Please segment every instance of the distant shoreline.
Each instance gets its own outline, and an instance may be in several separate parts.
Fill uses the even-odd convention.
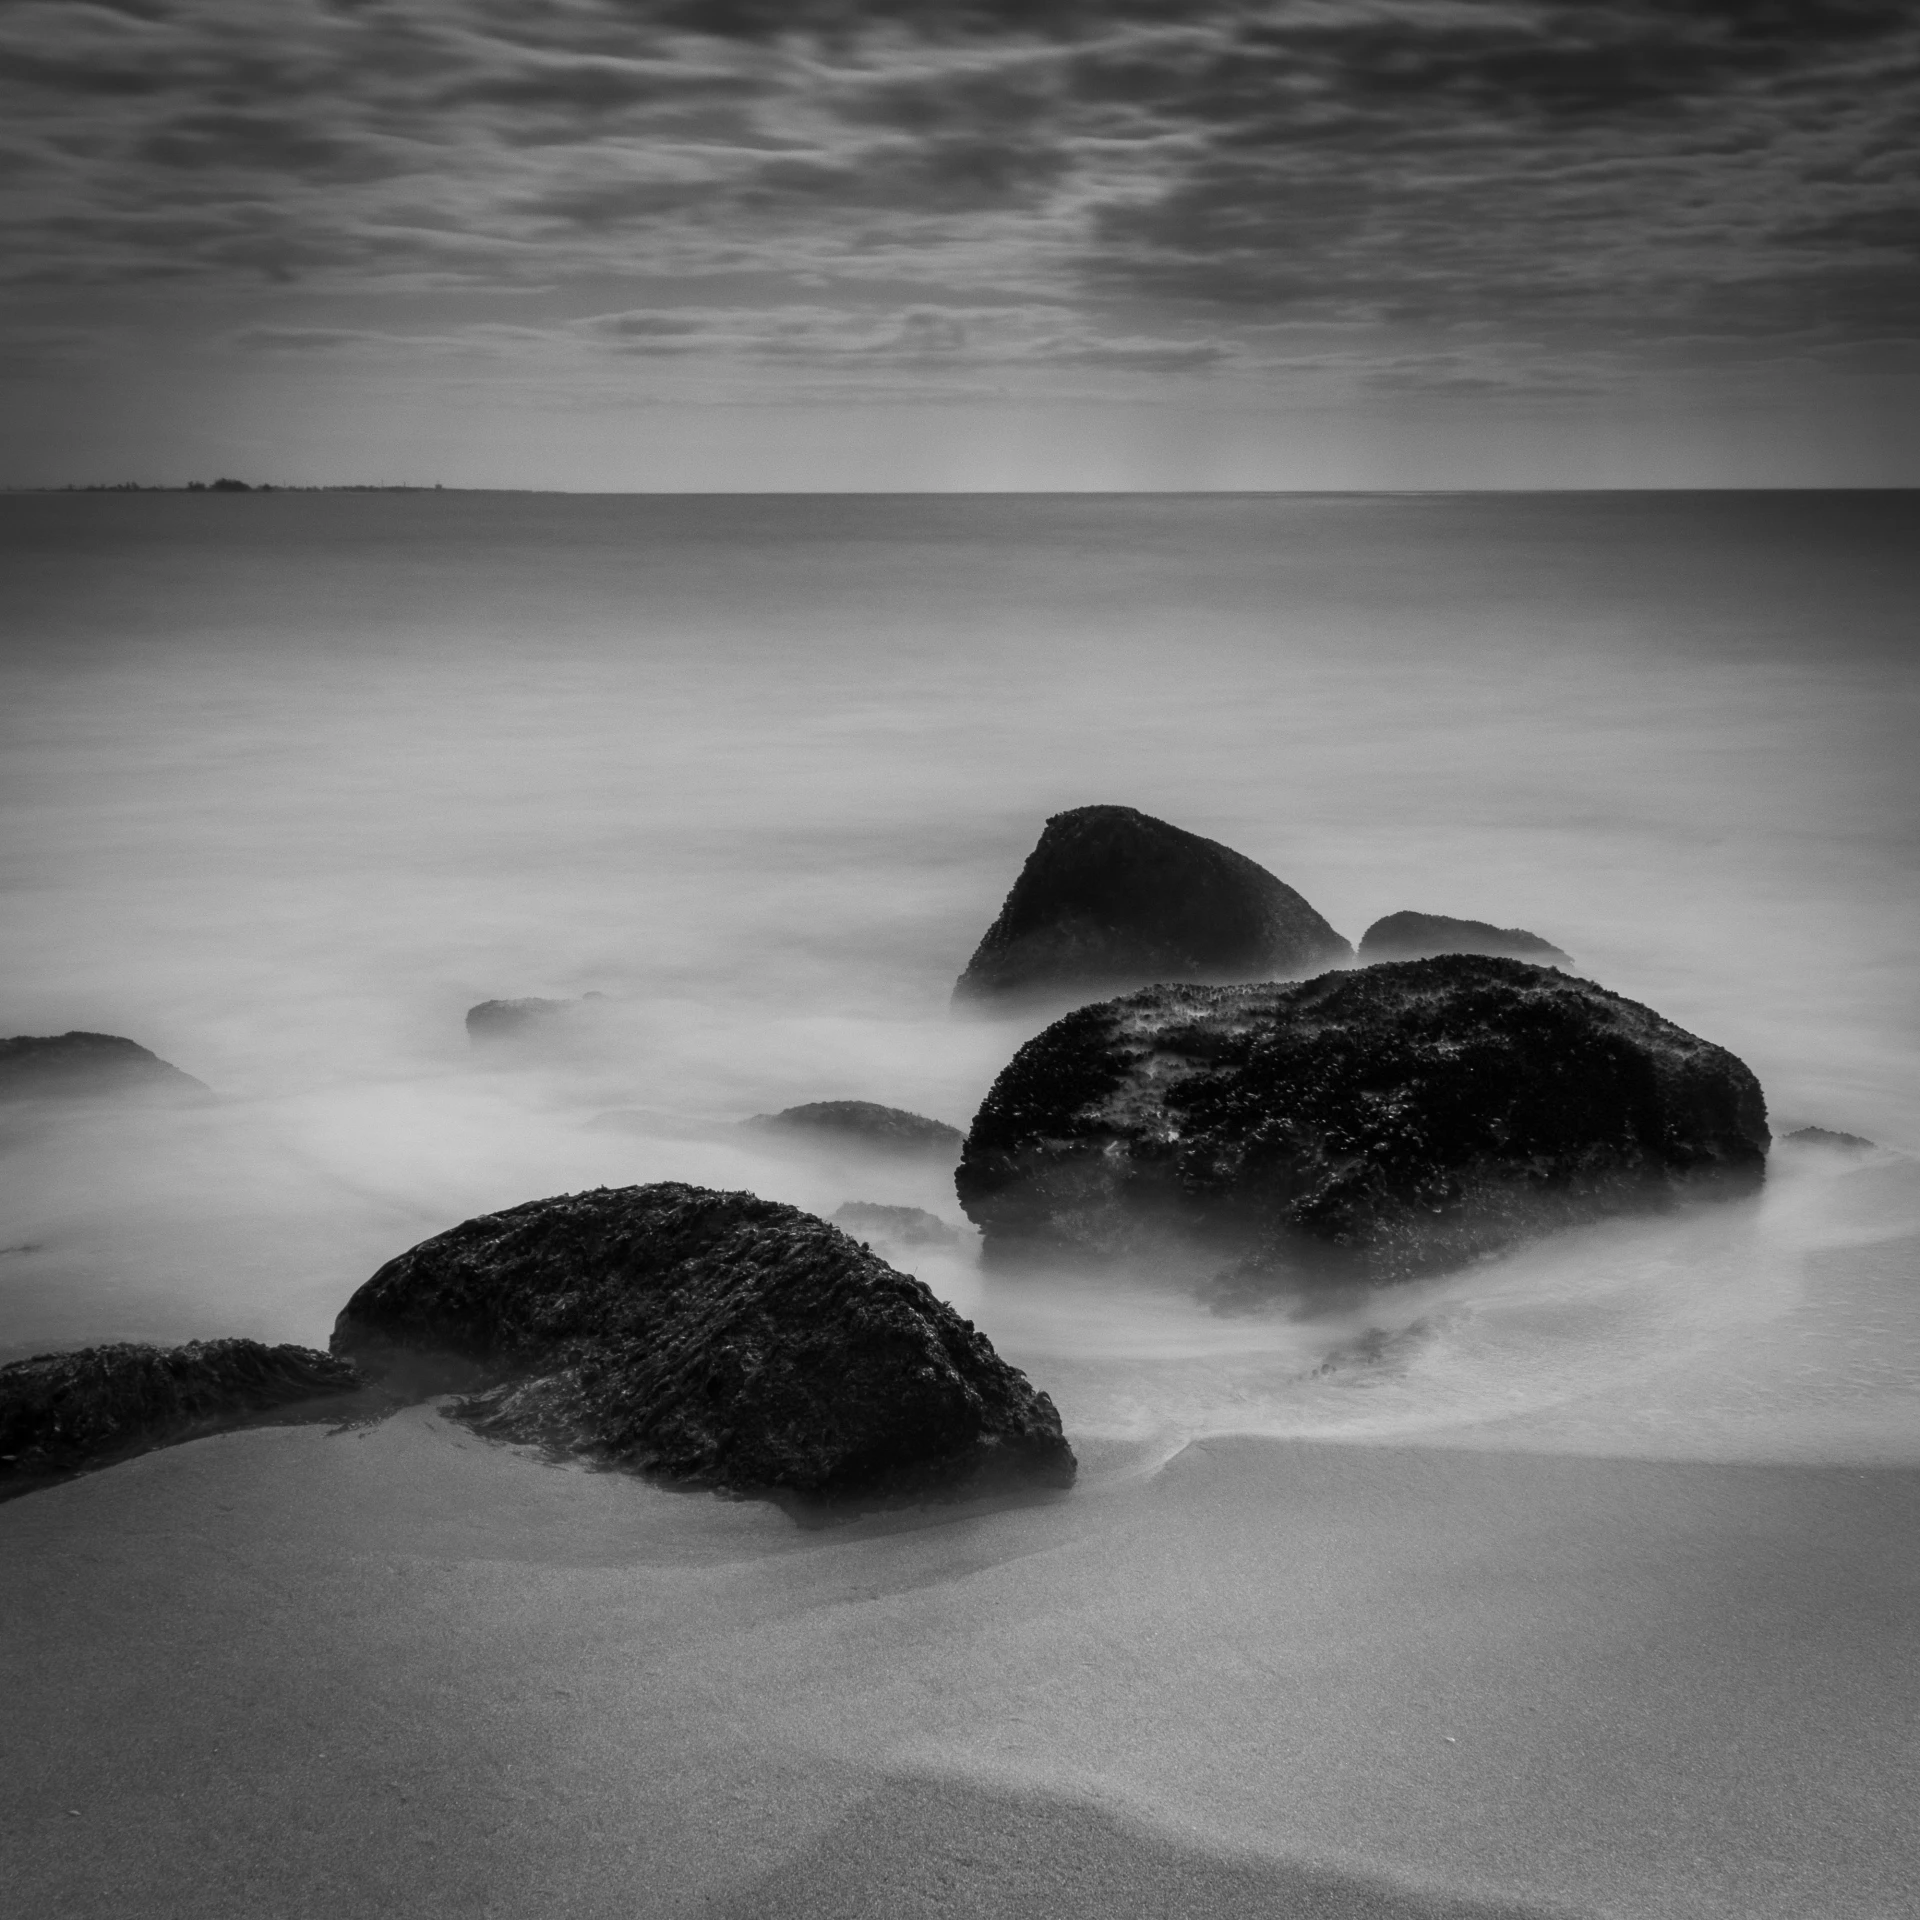
[[[270,493],[287,492],[310,493],[420,493],[454,491],[480,491],[492,489],[449,489],[440,483],[334,483],[326,484],[254,483],[222,478],[209,482],[192,481],[176,485],[148,484],[132,482],[106,483],[65,483],[57,485],[12,485],[0,490],[10,494],[83,493]]]
[[[1863,486],[1579,487],[1179,489],[1013,489],[903,488],[883,490],[839,489],[754,489],[588,488],[428,483],[253,483],[217,480],[176,484],[77,482],[0,484],[0,496],[162,494],[434,494],[657,499],[998,499],[1124,500],[1129,499],[1285,500],[1290,499],[1390,500],[1703,498],[1755,499],[1920,498],[1920,487],[1905,485]]]

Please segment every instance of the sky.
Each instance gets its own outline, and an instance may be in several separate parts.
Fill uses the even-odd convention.
[[[1920,485],[1920,8],[1893,0],[637,0],[9,0],[0,31],[0,483],[268,481],[630,490]]]

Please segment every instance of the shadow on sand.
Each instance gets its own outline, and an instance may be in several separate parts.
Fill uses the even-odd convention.
[[[700,1908],[701,1920],[1053,1920],[1309,1920],[1577,1920],[1576,1911],[1462,1897],[1181,1840],[1086,1803],[1042,1792],[998,1790],[954,1778],[912,1775],[895,1778],[861,1801],[809,1846],[771,1871]]]

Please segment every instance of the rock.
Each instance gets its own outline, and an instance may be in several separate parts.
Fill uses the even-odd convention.
[[[337,1321],[332,1348],[379,1371],[396,1352],[444,1352],[481,1365],[492,1383],[456,1411],[481,1432],[714,1487],[831,1493],[916,1479],[959,1477],[1000,1465],[1063,1483],[1075,1466],[1051,1401],[997,1356],[987,1339],[927,1290],[816,1217],[752,1195],[667,1183],[557,1196],[470,1221],[389,1262],[356,1292]]]
[[[1875,1151],[1875,1143],[1863,1137],[1850,1133],[1826,1129],[1818,1126],[1806,1126],[1783,1135],[1780,1144],[1857,1153]]]
[[[849,1202],[839,1207],[831,1217],[832,1223],[854,1238],[896,1248],[955,1247],[965,1244],[966,1236],[953,1225],[926,1210],[910,1206]]]
[[[469,1009],[464,1020],[471,1043],[484,1044],[535,1039],[569,1017],[607,997],[593,991],[577,999],[522,998],[482,1002]]]
[[[955,1182],[964,1210],[985,1233],[985,1252],[1112,1258],[1188,1244],[1244,1273],[1386,1280],[1447,1268],[1552,1227],[1664,1202],[1685,1188],[1743,1191],[1762,1178],[1769,1139],[1761,1089],[1742,1062],[1640,1006],[1582,980],[1503,958],[1452,956],[1339,972],[1294,985],[1161,987],[1073,1012],[1023,1047],[997,1080],[970,1131]]]
[[[954,990],[955,1004],[1117,991],[1160,981],[1270,979],[1297,975],[1352,959],[1352,948],[1303,898],[1250,858],[1125,806],[1092,806],[1053,815]]]
[[[131,1040],[113,1035],[75,1031],[56,1036],[0,1038],[0,1102],[109,1096],[120,1098],[130,1096],[173,1104],[201,1104],[213,1099],[210,1088]]]
[[[1412,912],[1396,912],[1377,921],[1363,934],[1357,956],[1363,964],[1424,958],[1447,954],[1474,954],[1508,957],[1543,966],[1572,968],[1572,957],[1542,938],[1519,928],[1499,928],[1483,922]]]
[[[0,1496],[155,1447],[205,1435],[299,1403],[350,1395],[365,1384],[355,1368],[341,1359],[294,1345],[269,1346],[249,1339],[224,1339],[169,1348],[137,1344],[115,1344],[31,1358],[0,1367]]]
[[[850,1145],[887,1154],[940,1156],[950,1164],[957,1159],[964,1135],[956,1127],[909,1112],[865,1101],[841,1100],[808,1103],[773,1114],[756,1115],[741,1123],[743,1128],[786,1144],[810,1146]]]

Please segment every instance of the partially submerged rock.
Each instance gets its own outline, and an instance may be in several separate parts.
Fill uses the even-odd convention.
[[[163,1445],[219,1431],[303,1403],[354,1394],[364,1383],[354,1366],[341,1359],[296,1345],[270,1346],[248,1339],[223,1339],[167,1348],[141,1344],[114,1344],[40,1356],[0,1367],[0,1496]]]
[[[569,1019],[605,1000],[606,996],[595,991],[575,999],[524,998],[491,1000],[470,1007],[464,1020],[470,1041],[481,1045],[536,1040],[556,1030]]]
[[[1875,1142],[1848,1132],[1831,1130],[1817,1126],[1805,1126],[1782,1136],[1781,1144],[1855,1153],[1876,1151]]]
[[[811,1146],[855,1146],[870,1151],[890,1154],[939,1156],[949,1163],[957,1159],[964,1135],[954,1126],[907,1111],[861,1100],[834,1100],[802,1104],[773,1114],[756,1115],[740,1124],[747,1130],[784,1144]]]
[[[137,1099],[175,1104],[204,1104],[213,1098],[210,1088],[128,1038],[84,1031],[73,1031],[56,1036],[0,1038],[0,1102],[107,1097]]]
[[[832,1223],[854,1238],[896,1248],[956,1247],[964,1244],[966,1237],[960,1230],[931,1212],[912,1206],[847,1201],[831,1217]]]
[[[971,1128],[955,1184],[991,1255],[1156,1256],[1178,1240],[1247,1271],[1386,1280],[1446,1268],[1548,1228],[1662,1202],[1686,1188],[1743,1190],[1762,1178],[1769,1139],[1761,1088],[1741,1061],[1644,1008],[1582,980],[1498,957],[1458,956],[1334,973],[1296,985],[1162,987],[1075,1011],[1023,1047],[996,1082]]]
[[[558,1196],[466,1222],[388,1263],[356,1292],[339,1318],[331,1346],[379,1371],[396,1352],[446,1353],[482,1366],[492,1383],[457,1410],[479,1431],[701,1484],[828,1494],[918,1478],[950,1478],[1001,1465],[1063,1483],[1075,1466],[1052,1402],[936,1296],[816,1217],[750,1194],[663,1183]]]
[[[1513,958],[1538,965],[1571,968],[1572,958],[1553,944],[1523,929],[1498,927],[1478,921],[1406,911],[1391,914],[1375,922],[1362,936],[1357,956],[1363,964],[1424,958],[1447,954],[1475,954]]]
[[[1352,958],[1352,948],[1299,894],[1243,854],[1127,807],[1091,805],[1050,817],[996,919],[954,987],[955,1004],[1115,991],[1160,981],[1272,979],[1312,971]]]

